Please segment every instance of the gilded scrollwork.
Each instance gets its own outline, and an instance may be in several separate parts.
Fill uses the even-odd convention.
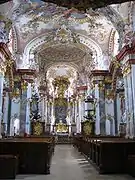
[[[123,68],[122,73],[124,77],[131,73],[131,65],[129,64],[127,65]]]
[[[38,122],[37,121],[34,125],[34,135],[41,135],[43,132],[43,128],[42,123]]]
[[[5,74],[9,79],[10,88],[13,89],[14,85],[14,74],[13,76],[14,68],[14,61],[11,59],[7,59],[5,63],[6,67],[6,71]]]

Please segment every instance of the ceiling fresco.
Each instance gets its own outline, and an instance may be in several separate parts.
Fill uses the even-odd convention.
[[[72,46],[63,45],[61,46],[57,45],[57,46],[47,48],[42,52],[39,53],[40,58],[45,59],[45,60],[50,62],[51,61],[58,62],[63,61],[61,62],[65,62],[69,61],[67,62],[79,61],[83,59],[86,54],[86,53],[76,47]]]
[[[68,9],[67,6],[63,7],[57,5],[49,2],[45,2],[40,0],[14,0],[0,6],[0,25],[2,30],[0,33],[6,32],[5,35],[8,41],[8,33],[10,29],[7,25],[12,21],[9,26],[12,26],[12,38],[16,39],[16,48],[11,49],[14,53],[16,58],[18,58],[20,63],[17,67],[24,68],[36,68],[39,73],[37,80],[37,85],[44,85],[48,87],[49,92],[52,97],[54,92],[53,81],[58,77],[63,77],[68,79],[70,83],[67,91],[72,95],[77,85],[78,86],[86,86],[89,82],[89,77],[92,69],[104,70],[108,69],[112,56],[117,54],[119,50],[124,44],[124,37],[132,35],[131,29],[132,25],[132,16],[131,18],[132,3],[128,2],[128,3],[113,5],[93,10],[91,7],[84,11],[80,11],[74,8]],[[5,16],[10,21],[6,21],[1,18]],[[29,66],[30,62],[34,66]]]
[[[109,65],[110,58],[112,55],[108,48],[119,42],[118,50],[124,43],[123,37],[125,33],[125,24],[128,29],[129,34],[131,21],[130,17],[131,3],[127,3],[109,6],[107,7],[94,10],[90,8],[83,12],[73,8],[71,9],[66,8],[58,6],[56,4],[40,1],[42,0],[14,0],[0,6],[0,12],[8,17],[12,20],[14,31],[16,35],[17,47],[16,54],[22,56],[22,61],[27,58],[24,52],[25,47],[36,38],[41,38],[41,36],[48,36],[42,47],[38,46],[36,50],[34,59],[38,62],[43,71],[54,63],[64,62],[65,64],[69,63],[77,67],[82,73],[84,70],[88,73],[90,69],[89,66],[93,67],[92,61],[93,61],[92,57],[93,49],[88,50],[86,47],[80,48],[80,39],[78,39],[78,34],[84,35],[86,38],[91,39],[91,42],[95,42],[101,51],[103,61],[98,69],[106,69]],[[113,31],[118,31],[118,36],[113,39],[110,38]],[[81,67],[77,64],[82,60]],[[84,45],[88,47],[88,42],[86,41]],[[6,8],[11,9],[7,12]]]
[[[44,33],[53,32],[57,31],[63,24],[73,32],[79,32],[90,37],[96,41],[97,43],[101,44],[104,49],[102,50],[106,50],[111,30],[115,28],[113,24],[106,16],[104,11],[102,10],[98,10],[94,11],[91,9],[86,12],[88,13],[81,12],[75,9],[69,9],[62,7],[57,6],[57,5],[52,3],[48,3],[38,0],[22,0],[20,4],[18,3],[21,1],[17,0],[19,1],[14,1],[14,5],[10,13],[9,12],[10,17],[13,20],[15,29],[18,36],[18,52],[22,52],[25,47],[29,41],[30,41],[36,37]],[[112,16],[111,19],[113,17],[113,13],[112,12]],[[117,20],[116,16],[114,20]]]
[[[74,32],[80,32],[84,34],[85,35],[89,36],[99,43],[103,45],[107,42],[112,28],[114,28],[112,24],[104,17],[102,15],[97,17],[98,16],[88,16],[84,18],[83,16],[79,15],[76,17],[81,17],[81,19],[77,18],[73,18],[73,16],[66,18],[62,12],[60,13],[62,14],[58,14],[53,17],[49,17],[44,14],[40,15],[41,16],[33,15],[35,16],[30,16],[26,14],[19,17],[17,21],[15,21],[15,25],[18,35],[19,33],[19,37],[18,41],[21,41],[19,49],[22,50],[30,40],[44,33],[52,32],[56,32],[61,26],[65,25],[71,30]],[[54,11],[56,12],[54,13],[58,12],[60,11]],[[46,12],[46,10],[43,11]]]

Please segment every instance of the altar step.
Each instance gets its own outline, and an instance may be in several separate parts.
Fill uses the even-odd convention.
[[[56,144],[72,144],[72,137],[66,136],[56,136]]]

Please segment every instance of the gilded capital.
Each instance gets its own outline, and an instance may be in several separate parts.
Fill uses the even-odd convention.
[[[123,68],[122,73],[124,77],[131,73],[131,65],[129,64],[127,65]]]

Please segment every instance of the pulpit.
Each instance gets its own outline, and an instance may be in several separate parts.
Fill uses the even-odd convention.
[[[39,121],[32,121],[31,124],[31,135],[40,136],[45,134],[45,122]]]

